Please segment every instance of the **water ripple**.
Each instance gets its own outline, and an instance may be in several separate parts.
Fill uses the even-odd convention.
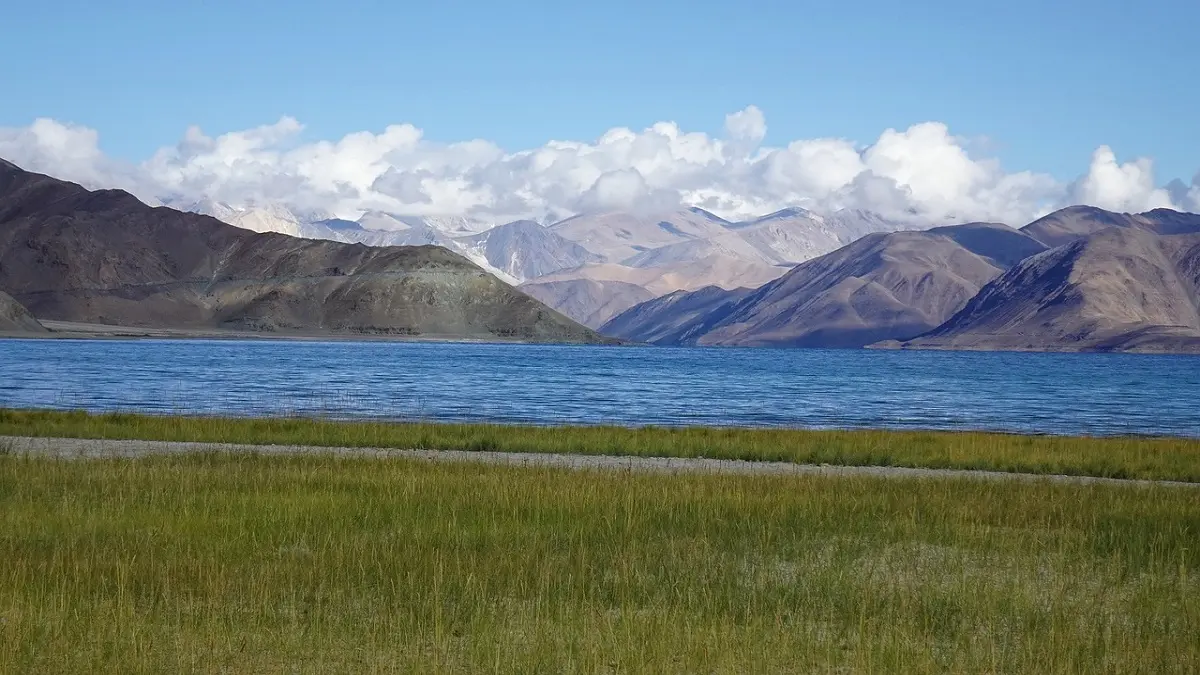
[[[1200,359],[1190,356],[804,350],[624,348],[557,346],[358,342],[0,340],[0,406],[258,416],[294,415],[399,420],[478,421],[545,424],[716,425],[760,427],[980,429],[1036,433],[1200,435]]]

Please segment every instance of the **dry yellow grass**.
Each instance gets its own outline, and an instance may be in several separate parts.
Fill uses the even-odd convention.
[[[1192,488],[813,477],[663,476],[426,464],[395,459],[207,454],[122,460],[60,460],[0,454],[0,672],[730,672],[1196,672],[1200,663],[1200,502]]]

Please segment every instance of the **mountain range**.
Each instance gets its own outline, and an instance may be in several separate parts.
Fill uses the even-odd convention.
[[[796,266],[780,278],[753,290],[709,288],[652,299],[613,318],[600,329],[604,334],[659,344],[841,347],[890,346],[926,348],[1183,351],[1200,351],[1200,216],[1161,209],[1141,214],[1119,214],[1088,207],[1071,207],[1046,216],[1018,230],[996,223],[976,223],[914,231],[870,234],[838,250]]]
[[[1065,349],[1119,351],[1200,351],[1200,234],[1160,235],[1141,227],[1114,227],[1086,236],[1020,262],[982,289],[964,308],[939,327],[905,344],[907,347],[982,348],[1017,350]],[[1200,219],[1196,219],[1194,232],[1200,232]]]
[[[499,277],[583,324],[596,328],[616,314],[640,302],[678,290],[691,290],[714,284],[724,288],[760,285],[779,277],[796,264],[835,249],[867,233],[929,226],[923,223],[890,221],[867,211],[846,211],[824,216],[797,207],[743,221],[731,222],[699,208],[684,208],[652,214],[616,212],[582,214],[549,224],[528,220],[496,224],[466,219],[440,219],[367,212],[354,221],[327,218],[308,222],[279,205],[238,209],[212,201],[186,204],[187,209],[212,215],[236,226],[260,232],[278,232],[294,236],[371,245],[437,245],[457,252]]]
[[[122,326],[236,330],[285,334],[334,334],[506,338],[539,341],[600,342],[603,338],[524,294],[448,249],[429,245],[375,247],[255,232],[206,216],[146,205],[128,193],[116,190],[92,191],[0,161],[0,288],[41,320]],[[21,319],[20,311],[5,305],[4,315]]]
[[[1200,351],[1200,215],[1161,209],[1131,215],[1081,205],[1062,209],[1017,229],[995,222],[944,226],[892,221],[859,210],[820,215],[796,207],[741,221],[725,220],[698,207],[653,214],[614,212],[582,214],[552,223],[527,220],[504,223],[366,212],[351,222],[318,212],[301,215],[277,205],[238,209],[218,202],[194,203],[187,212],[144,204],[123,191],[86,189],[0,161],[0,333],[60,330],[57,323],[291,334],[410,335],[586,342],[616,339],[674,345],[702,345],[1051,350]],[[599,328],[606,338],[570,319]]]
[[[928,230],[870,234],[831,253],[800,264],[785,275],[749,293],[729,291],[720,310],[679,316],[665,305],[663,313],[641,306],[635,317],[622,315],[601,330],[641,340],[642,331],[664,332],[664,322],[672,327],[665,334],[687,335],[685,343],[705,345],[860,347],[898,335],[913,336],[938,326],[958,310],[988,282],[1025,256],[1044,250],[1045,246],[1031,237],[999,224],[974,223]],[[687,306],[694,301],[676,297],[669,307]],[[716,301],[712,291],[706,292],[704,303]]]

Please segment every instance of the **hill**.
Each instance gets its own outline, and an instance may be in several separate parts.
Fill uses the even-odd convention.
[[[904,345],[908,347],[1023,350],[1200,352],[1200,234],[1158,235],[1145,228],[1117,226],[1029,258],[990,283],[957,314],[938,328]]]
[[[206,216],[146,205],[127,193],[114,190],[88,191],[80,186],[23,170],[8,162],[0,162],[0,286],[43,320],[144,327],[215,328],[271,332],[368,334],[595,342],[602,338],[490,275],[460,255],[435,246],[379,247],[302,239],[274,233],[255,233]]]

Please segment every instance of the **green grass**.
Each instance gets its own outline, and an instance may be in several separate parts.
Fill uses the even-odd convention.
[[[690,672],[944,672],[1183,673],[1200,671],[1200,500],[1192,488],[863,478],[666,475],[579,472],[425,463],[395,459],[207,454],[95,460],[49,459],[6,453],[0,464],[0,672],[305,672]]]
[[[840,465],[864,465],[969,469],[1200,482],[1200,440],[1168,438],[1093,438],[974,433],[869,431],[817,431],[701,428],[545,427],[463,424],[409,424],[329,421],[309,419],[240,419],[151,416],[124,414],[90,415],[80,412],[0,410],[0,435],[223,442],[228,443],[505,451],[764,460]]]

